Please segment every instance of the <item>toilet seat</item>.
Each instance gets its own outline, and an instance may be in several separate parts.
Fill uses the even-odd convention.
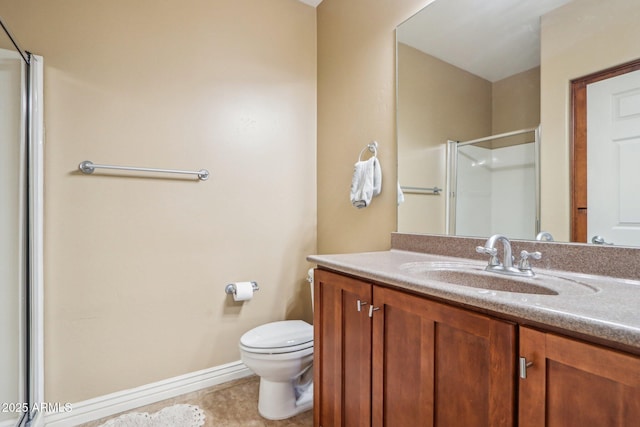
[[[242,350],[252,353],[265,354],[274,354],[295,352],[311,348],[313,347],[313,326],[301,320],[291,320],[287,321],[279,321],[266,324],[257,327],[243,334],[240,340],[240,346]]]

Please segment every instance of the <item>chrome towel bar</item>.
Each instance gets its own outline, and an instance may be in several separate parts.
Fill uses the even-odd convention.
[[[83,173],[88,174],[93,173],[95,169],[111,169],[133,171],[148,172],[171,173],[197,175],[200,180],[204,181],[209,178],[209,174],[208,170],[204,169],[197,171],[176,170],[170,169],[147,168],[137,167],[123,166],[107,165],[95,164],[87,160],[80,163],[78,167]]]
[[[439,195],[442,190],[441,188],[435,187],[430,188],[418,187],[408,187],[402,186],[401,189],[404,193],[413,194],[430,194]]]

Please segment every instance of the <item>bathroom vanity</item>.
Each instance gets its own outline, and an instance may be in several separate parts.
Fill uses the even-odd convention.
[[[308,259],[318,264],[315,276],[315,393],[314,426],[416,426],[420,425],[533,426],[633,425],[640,417],[640,282],[628,278],[637,277],[638,259],[626,259],[635,266],[619,269],[622,279],[574,272],[584,266],[567,264],[566,256],[553,261],[558,253],[571,254],[572,245],[535,242],[513,242],[514,248],[540,251],[544,255],[538,266],[532,265],[537,277],[521,280],[485,272],[486,258],[473,252],[485,240],[395,234],[390,251],[355,254],[312,256]],[[589,261],[588,252],[578,263]],[[601,268],[595,260],[590,268]]]

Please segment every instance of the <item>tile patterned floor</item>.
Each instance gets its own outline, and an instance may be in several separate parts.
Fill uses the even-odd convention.
[[[181,403],[197,405],[205,412],[206,418],[205,427],[311,427],[313,423],[313,412],[309,411],[286,420],[277,421],[267,420],[259,415],[257,407],[259,384],[259,377],[252,376],[184,395],[178,397],[135,409],[127,412],[146,412],[151,413],[156,412],[165,407]],[[98,427],[109,419],[122,415],[118,414],[111,417],[83,424],[79,427]]]

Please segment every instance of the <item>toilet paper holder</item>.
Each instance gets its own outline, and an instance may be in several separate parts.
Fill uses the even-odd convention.
[[[235,283],[231,283],[226,285],[225,289],[225,293],[228,294],[233,295],[231,294],[236,294],[236,285]],[[256,281],[251,281],[252,289],[254,293],[260,289]]]

